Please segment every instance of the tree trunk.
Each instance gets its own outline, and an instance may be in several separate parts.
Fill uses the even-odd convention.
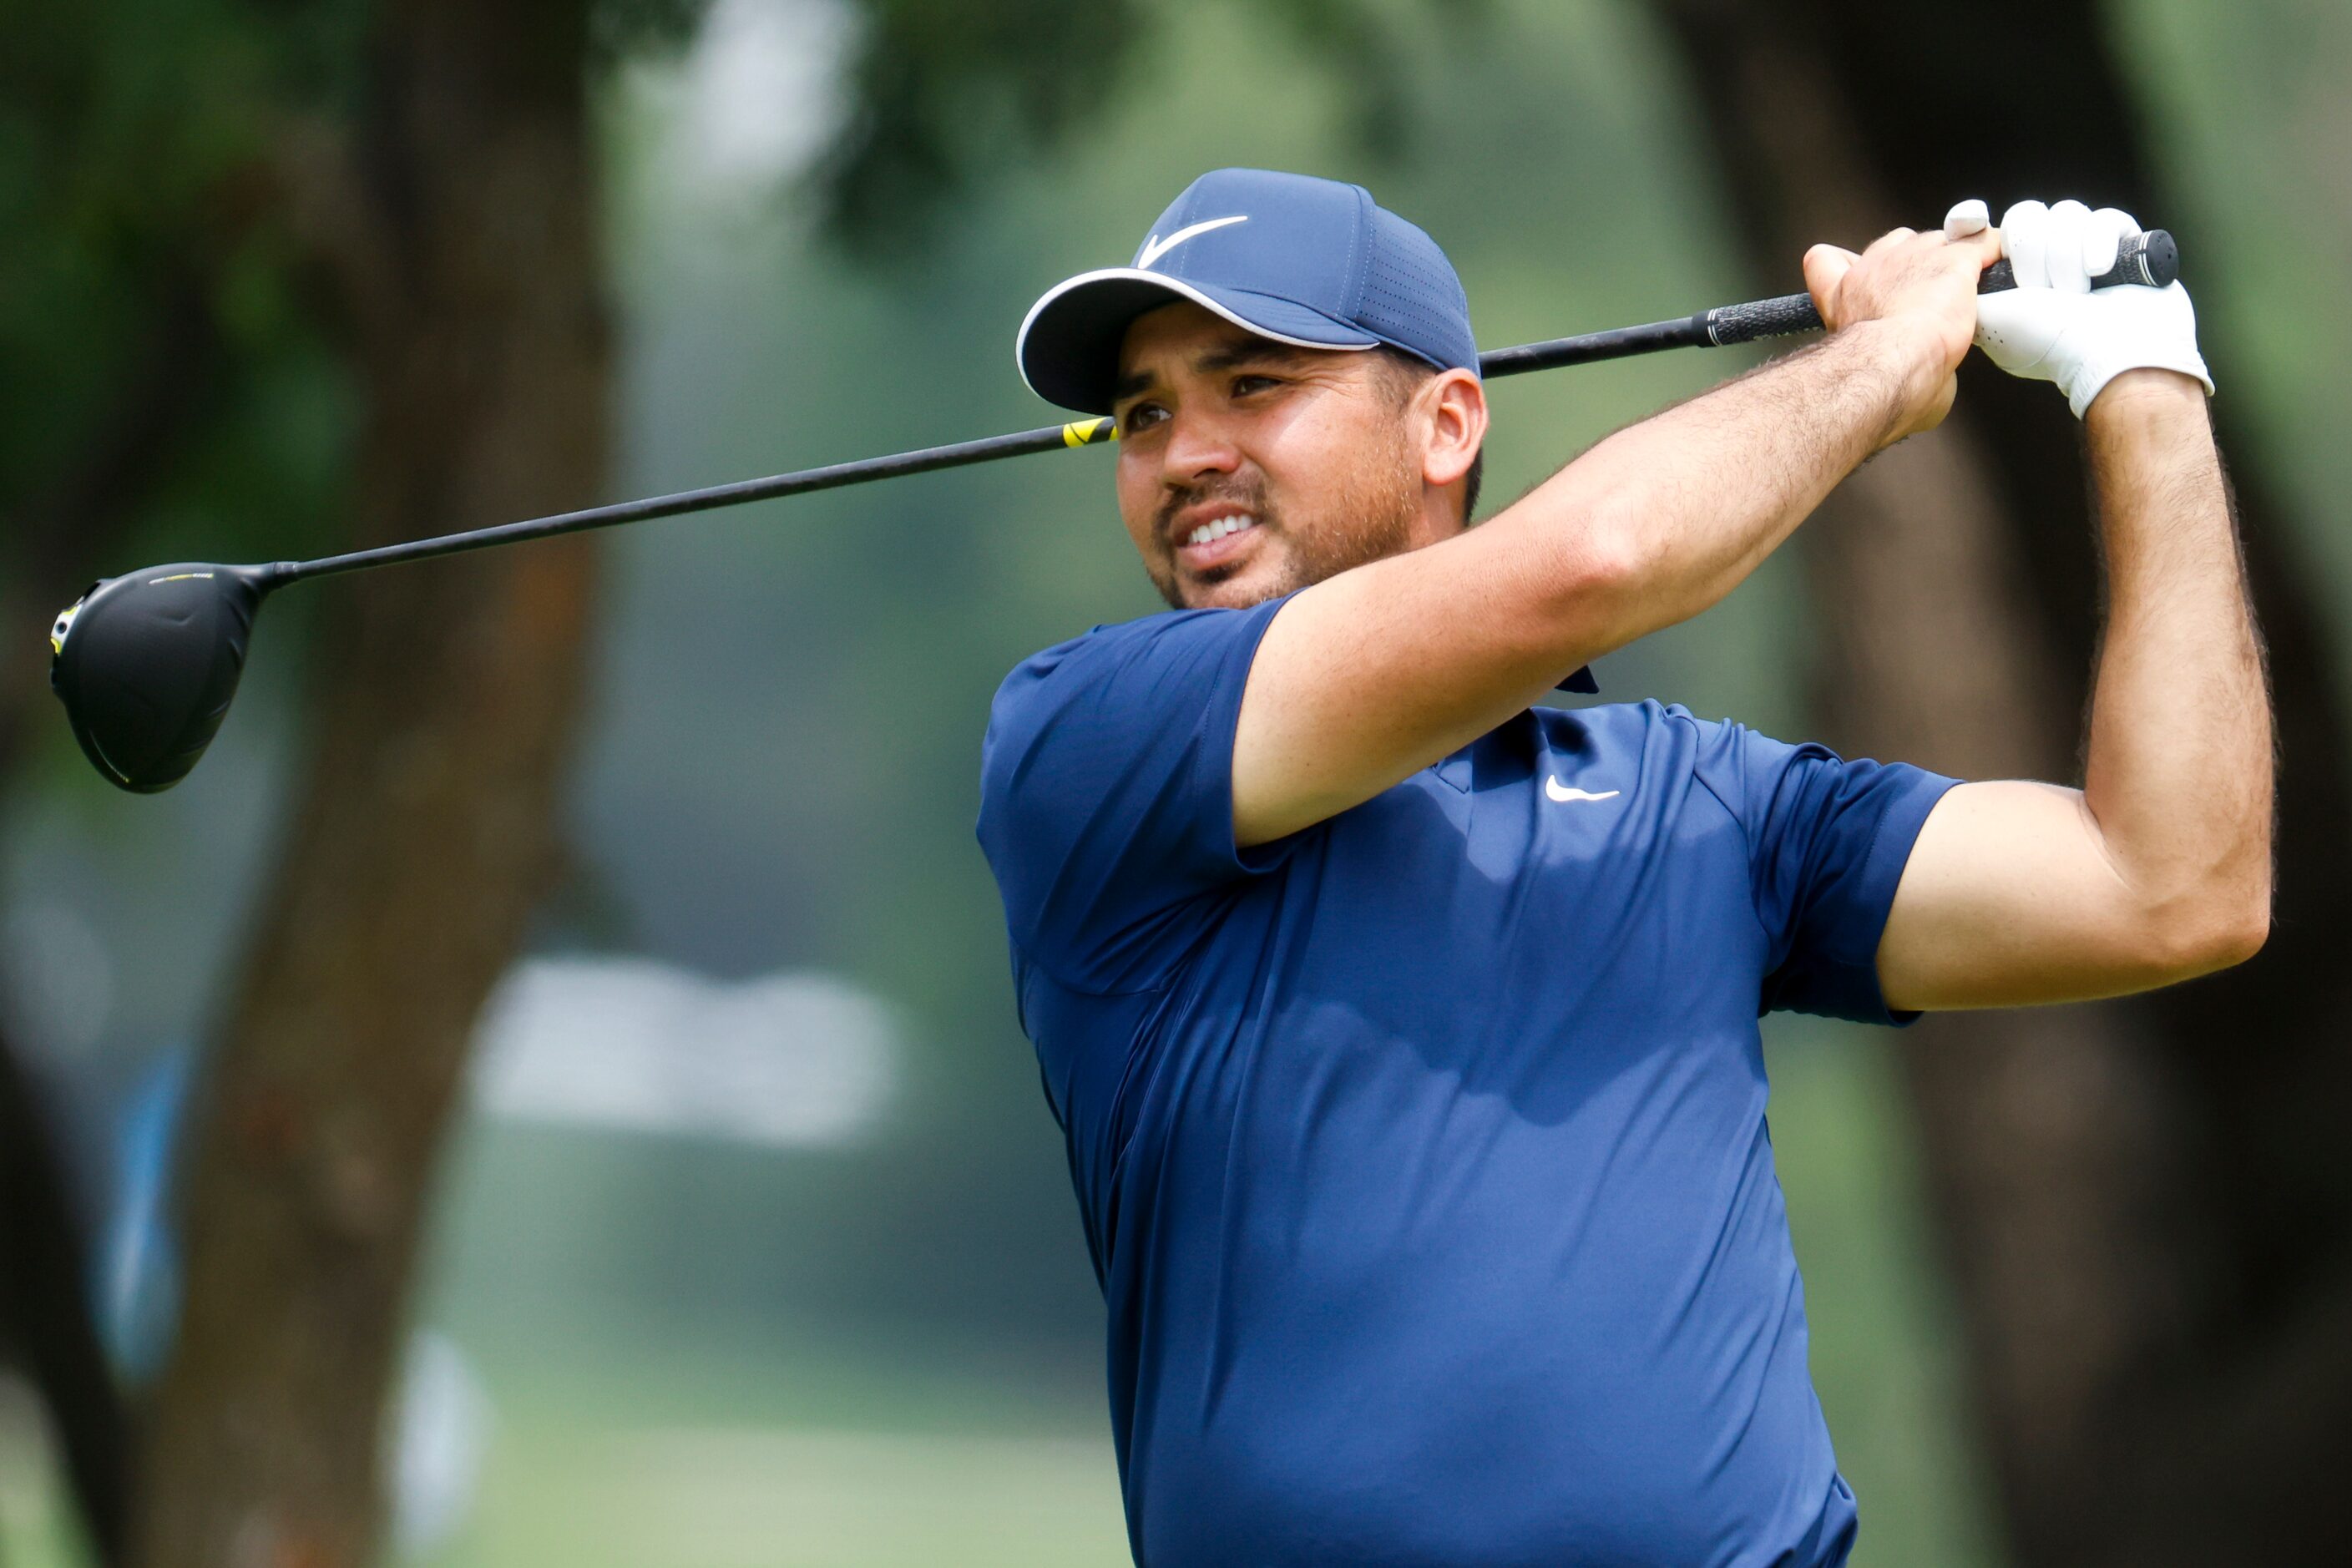
[[[2341,695],[2333,649],[2260,474],[2237,472],[2250,568],[2273,653],[2284,753],[2279,927],[2263,956],[2240,970],[2134,1003],[1929,1018],[1903,1041],[1931,1189],[1970,1341],[1974,1400],[2015,1556],[2036,1567],[2352,1561],[2352,1499],[2339,1480],[2352,1430],[2352,1185],[2337,1123],[2352,1083],[2341,1022],[2347,975],[2335,949],[2352,892]],[[1811,240],[1856,244],[1896,224],[1933,225],[1957,198],[2079,195],[2162,224],[2167,213],[2095,6],[2084,0],[1987,0],[1967,8],[1855,0],[1656,0],[1685,58],[1745,237],[1766,279],[1785,288]],[[1821,640],[1823,738],[1969,776],[2075,777],[2075,730],[2094,653],[2096,567],[2074,424],[2053,390],[1974,365],[1946,427],[1886,454],[1849,480],[1805,532]],[[2207,345],[2222,381],[2231,376],[2227,344]],[[2183,243],[2192,289],[2198,267],[2194,235]]]
[[[135,1557],[157,1568],[348,1568],[370,1559],[382,1526],[380,1428],[404,1340],[409,1280],[437,1152],[478,1006],[516,951],[553,866],[559,786],[583,684],[594,557],[572,540],[326,584],[307,754],[285,846],[224,1031],[197,1093],[183,1205],[185,1287],[182,1323],[146,1431]],[[583,86],[583,22],[578,0],[384,0],[366,48],[369,90],[351,144],[311,136],[289,154],[295,203],[351,331],[367,403],[356,491],[359,539],[377,542],[583,505],[597,499],[606,458],[608,369]]]

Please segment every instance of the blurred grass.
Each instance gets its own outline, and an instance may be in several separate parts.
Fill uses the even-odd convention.
[[[932,1563],[1057,1565],[1123,1562],[1127,1550],[1108,1434],[1100,1422],[1040,1410],[1013,1384],[992,1391],[953,1373],[835,1354],[823,1374],[806,1381],[731,1358],[723,1368],[635,1348],[625,1371],[603,1355],[571,1362],[568,1373],[494,1384],[499,1415],[478,1510],[457,1541],[419,1561],[435,1568],[631,1568],[656,1563],[667,1568],[864,1568]]]
[[[0,1563],[11,1568],[68,1568],[81,1562],[75,1537],[64,1514],[58,1476],[39,1411],[24,1384],[10,1378],[0,1378]]]
[[[1095,1444],[1069,1437],[679,1427],[609,1436],[550,1434],[531,1445],[532,1468],[510,1476],[479,1528],[478,1547],[433,1560],[440,1563],[631,1568],[655,1561],[673,1568],[852,1568],[909,1563],[1097,1564],[1121,1560],[1127,1546],[1115,1490],[1105,1484],[1106,1454]]]

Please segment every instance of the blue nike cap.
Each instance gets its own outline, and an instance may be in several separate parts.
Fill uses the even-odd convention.
[[[1192,301],[1260,336],[1318,350],[1362,350],[1387,343],[1440,368],[1479,369],[1464,286],[1442,249],[1421,228],[1379,206],[1363,187],[1306,175],[1249,169],[1223,169],[1197,178],[1160,216],[1130,265],[1083,273],[1054,287],[1031,308],[1020,329],[1015,353],[1023,377],[1040,396],[1070,410],[1108,415],[1126,329],[1139,316],[1180,299]]]

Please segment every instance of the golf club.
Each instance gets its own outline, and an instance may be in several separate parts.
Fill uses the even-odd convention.
[[[1117,439],[1113,420],[1096,418],[322,557],[257,565],[177,563],[99,581],[55,620],[50,679],[81,749],[104,777],[126,791],[152,794],[169,788],[193,770],[217,731],[237,688],[257,610],[270,591],[303,580],[1048,450],[1097,445]],[[1685,347],[1721,347],[1816,330],[1823,325],[1809,295],[1800,294],[1708,309],[1689,317],[1506,348],[1482,354],[1479,370],[1488,378]],[[2116,268],[2093,282],[2095,288],[2125,283],[2164,287],[2178,275],[2178,252],[2169,234],[2157,229],[2126,242]],[[1987,293],[2016,286],[2005,259],[1988,268],[1979,288]]]

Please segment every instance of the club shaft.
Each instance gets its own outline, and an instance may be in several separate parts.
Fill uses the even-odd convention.
[[[271,576],[276,584],[453,554],[505,544],[663,518],[1075,446],[1097,444],[1111,438],[1108,420],[1087,420],[619,503],[340,554],[307,562],[280,563]]]
[[[1107,443],[1117,438],[1110,420],[1091,419],[625,502],[259,569],[267,585],[455,554],[506,544],[636,522],[1040,452]],[[1480,356],[1481,374],[1487,379],[1686,347],[1724,346],[1815,330],[1822,325],[1808,296],[1801,294],[1714,308],[1685,318],[1609,330],[1492,351]],[[2113,273],[2094,281],[2168,283],[2177,273],[2177,253],[2168,234],[2153,231],[2133,241]],[[2003,262],[1990,270],[1983,287],[1989,290],[2015,287]]]
[[[511,543],[600,529],[1041,452],[1106,443],[1116,438],[1108,420],[1081,421],[618,503],[274,566],[268,574],[274,584],[451,555]],[[1688,346],[1710,346],[1702,316],[1607,331],[1493,351],[1481,356],[1481,374],[1489,378]]]

